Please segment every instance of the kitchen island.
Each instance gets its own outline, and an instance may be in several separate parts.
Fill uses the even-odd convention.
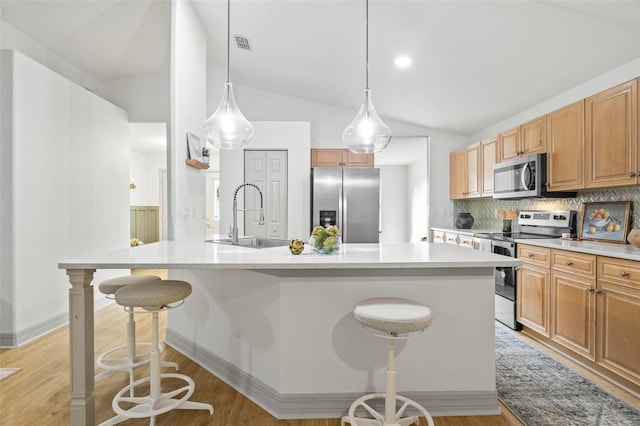
[[[425,406],[435,415],[495,414],[499,412],[495,382],[494,311],[494,267],[520,265],[520,260],[445,244],[344,244],[337,255],[312,254],[308,246],[300,256],[290,254],[287,247],[256,249],[192,241],[165,241],[61,262],[58,267],[67,270],[70,282],[71,424],[94,424],[93,375],[93,291],[91,280],[96,269],[149,268],[167,268],[171,279],[184,279],[193,285],[193,293],[182,307],[169,312],[167,343],[183,353],[244,394],[277,418],[335,418],[341,416],[358,395],[383,389],[387,342],[366,332],[352,319],[353,304],[368,297],[391,296],[411,298],[430,307],[434,317],[432,325],[421,335],[398,344],[398,390]]]

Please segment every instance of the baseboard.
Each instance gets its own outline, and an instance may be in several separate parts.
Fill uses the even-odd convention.
[[[292,419],[339,418],[347,413],[348,408],[354,400],[363,395],[359,393],[303,394],[281,394],[268,385],[185,337],[167,328],[166,333],[166,344],[189,358],[248,398],[277,419]],[[402,394],[426,407],[433,416],[459,416],[500,415],[500,410],[497,404],[497,390],[490,391],[454,391],[408,392]]]
[[[0,349],[9,349],[18,347],[30,342],[35,339],[53,331],[68,324],[70,315],[66,312],[55,316],[47,320],[26,328],[20,331],[12,333],[0,333]],[[94,302],[94,310],[100,309],[113,302],[107,299],[102,298]]]

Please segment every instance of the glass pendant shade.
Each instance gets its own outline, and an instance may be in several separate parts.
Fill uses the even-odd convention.
[[[233,95],[232,82],[226,82],[223,97],[217,109],[204,123],[204,133],[206,140],[216,148],[230,150],[240,149],[244,148],[254,135],[254,126],[243,116],[236,103]]]
[[[391,129],[382,121],[375,111],[371,98],[371,91],[367,88],[365,91],[364,101],[353,121],[347,126],[342,135],[343,140],[351,152],[358,153],[376,153],[382,151],[390,142],[392,135]]]

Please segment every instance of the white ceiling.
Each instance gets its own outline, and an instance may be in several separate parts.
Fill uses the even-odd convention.
[[[640,57],[640,1],[429,1],[371,0],[369,7],[369,81],[376,109],[381,116],[466,135],[470,135],[616,67]],[[231,79],[234,83],[277,92],[354,110],[358,108],[363,94],[365,62],[365,2],[345,0],[232,0],[231,5],[231,32],[250,38],[253,52],[231,49]],[[168,61],[169,3],[163,0],[90,0],[60,1],[2,0],[2,19],[84,70],[104,81],[152,72]],[[209,62],[226,67],[226,0],[191,0],[208,33]],[[400,53],[413,57],[413,66],[404,70],[396,69],[392,61]]]

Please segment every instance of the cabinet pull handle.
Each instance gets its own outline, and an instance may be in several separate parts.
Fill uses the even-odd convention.
[[[627,277],[630,275],[627,273],[628,272],[622,271],[618,274],[622,277]]]
[[[534,256],[534,254],[530,253],[528,255],[529,258],[533,258]]]
[[[629,177],[634,177],[638,176],[638,173],[635,173],[631,172],[630,174],[629,172]]]
[[[595,294],[603,293],[602,292],[602,290],[598,289],[595,289],[593,290]]]
[[[572,266],[573,264],[573,262],[569,261],[567,261],[566,264],[568,266]]]

